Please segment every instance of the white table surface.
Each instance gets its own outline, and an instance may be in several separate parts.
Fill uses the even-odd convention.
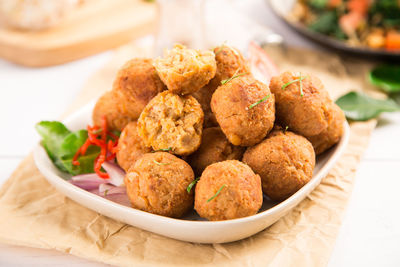
[[[400,217],[398,205],[400,201],[400,176],[399,172],[400,162],[400,113],[382,115],[378,126],[372,135],[370,144],[358,169],[354,190],[346,214],[329,266],[400,266]],[[26,68],[0,60],[0,121],[1,125],[0,140],[0,184],[5,181],[23,158],[30,152],[33,146],[39,139],[34,130],[34,124],[39,121],[57,119],[76,96],[84,83],[92,73],[103,66],[111,56],[113,52],[107,52],[78,61],[54,67],[36,69]],[[11,246],[0,244],[0,266],[105,266],[56,251]],[[243,11],[259,22],[268,26],[285,37],[289,44],[311,47],[318,47],[293,32],[273,15],[263,0],[255,0],[238,3]]]

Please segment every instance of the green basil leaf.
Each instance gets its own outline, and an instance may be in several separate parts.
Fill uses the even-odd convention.
[[[395,103],[392,99],[388,99],[384,100],[372,98],[362,93],[356,92],[351,92],[339,98],[336,103],[344,112],[347,118],[358,121],[365,121],[377,117],[380,113],[385,112],[389,112],[400,111],[400,106]]]
[[[93,173],[94,171],[94,162],[96,158],[99,154],[100,152],[100,148],[95,146],[90,146],[87,151],[85,155],[78,158],[80,165],[73,165],[72,162],[73,154],[72,156],[67,158],[63,158],[61,161],[63,165],[67,172],[73,175],[83,174],[88,173]]]
[[[66,136],[63,141],[60,145],[59,150],[59,155],[62,159],[63,158],[73,157],[78,150],[85,142],[88,137],[88,134],[86,130],[78,130],[80,131],[73,132]]]
[[[389,93],[400,92],[400,66],[390,65],[382,65],[373,69],[369,74],[369,79],[372,84],[380,88],[384,91]]]

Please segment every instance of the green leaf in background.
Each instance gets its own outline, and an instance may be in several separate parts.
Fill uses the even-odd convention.
[[[316,9],[323,9],[327,7],[328,1],[329,0],[309,0],[308,3],[310,6]]]
[[[384,91],[389,93],[400,92],[400,66],[390,65],[382,65],[373,69],[369,74],[369,79],[372,84],[376,86],[381,88]]]
[[[328,34],[335,33],[337,30],[337,17],[335,12],[333,11],[326,11],[321,14],[321,15],[317,17],[315,21],[311,23],[308,27],[312,30],[323,34]]]
[[[372,98],[362,93],[356,92],[351,92],[339,98],[336,103],[344,112],[347,118],[357,121],[365,121],[377,117],[380,113],[385,112],[389,112],[400,111],[400,106],[395,103],[392,99],[388,99],[384,100]]]
[[[61,122],[53,121],[42,121],[36,125],[36,129],[42,138],[42,143],[53,163],[62,171],[67,172],[73,175],[88,173],[94,173],[94,161],[100,151],[100,147],[91,146],[90,145],[85,155],[78,158],[80,165],[76,166],[72,164],[72,160],[75,154],[78,150],[85,142],[88,137],[88,134],[86,130],[79,130],[75,132],[72,132],[65,127]]]

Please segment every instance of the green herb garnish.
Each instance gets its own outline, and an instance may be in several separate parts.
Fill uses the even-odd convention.
[[[251,109],[261,103],[266,101],[266,100],[270,98],[270,94],[264,97],[258,101],[250,105],[247,109]]]
[[[231,81],[232,80],[241,76],[247,75],[249,73],[245,72],[247,73],[243,73],[237,74],[239,70],[240,69],[237,69],[232,77],[229,78],[221,81],[221,85],[223,85]]]
[[[207,203],[211,201],[219,195],[223,188],[227,186],[226,184],[223,184],[216,193],[216,194],[207,200]]]
[[[108,189],[104,191],[104,196],[107,196],[109,190]]]
[[[284,135],[285,134],[289,127],[287,126],[286,126],[283,131]]]
[[[303,90],[302,77],[300,72],[299,85],[300,83],[300,95],[302,98],[304,94]]]
[[[300,82],[300,86],[302,91],[302,86],[301,81],[307,78],[307,76],[300,76],[300,78],[293,80],[283,85],[282,85],[281,89],[283,90],[290,85],[296,82]]]
[[[172,163],[165,163],[159,162],[155,160],[153,160],[154,164],[155,162],[156,164],[161,166],[162,165],[169,165]]]
[[[197,178],[189,184],[187,188],[187,192],[190,193],[191,191],[191,190],[195,184],[199,181],[200,177]]]
[[[156,152],[167,152],[172,150],[172,147],[167,147],[169,148],[161,149],[160,149],[153,151],[153,153]]]
[[[223,43],[218,49],[215,53],[215,55],[219,54],[223,49],[225,46],[227,42],[228,41],[224,41]]]

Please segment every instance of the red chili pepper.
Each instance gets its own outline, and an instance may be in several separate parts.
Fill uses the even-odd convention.
[[[101,128],[97,126],[92,126],[88,125],[87,128],[88,133],[88,137],[85,142],[77,151],[74,156],[72,160],[72,164],[76,166],[80,165],[80,162],[78,160],[79,156],[85,155],[89,146],[92,145],[100,147],[100,154],[96,158],[94,162],[94,170],[96,174],[100,177],[105,179],[109,178],[109,175],[101,170],[102,164],[106,161],[113,160],[116,156],[118,141],[119,137],[112,133],[108,131],[106,118],[104,115],[102,118],[102,124]],[[107,140],[107,136],[110,136],[114,140]]]

